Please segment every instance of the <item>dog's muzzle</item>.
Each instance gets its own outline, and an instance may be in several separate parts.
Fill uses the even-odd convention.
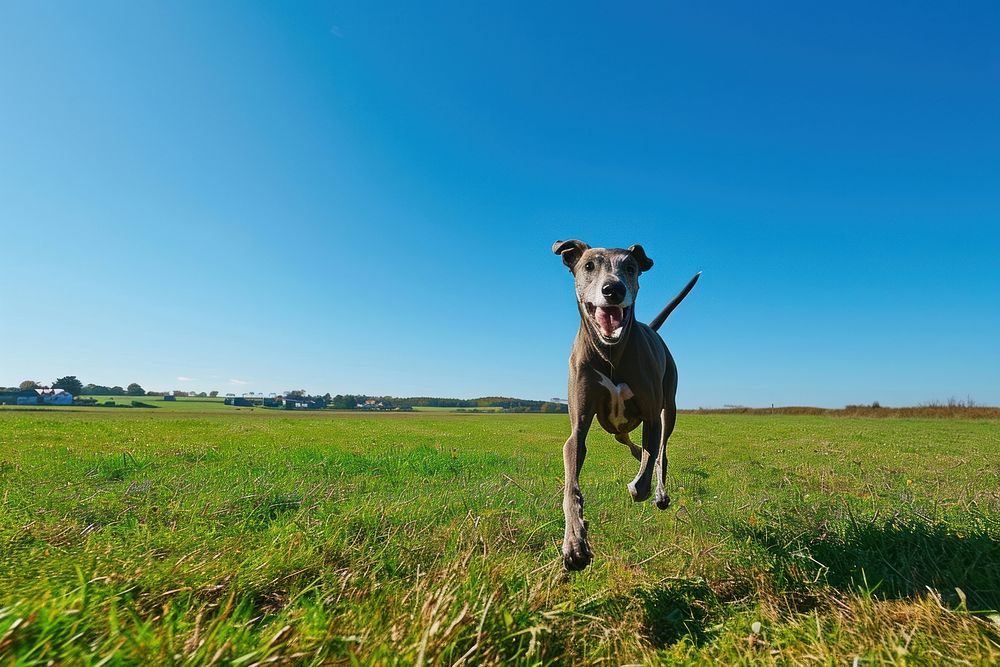
[[[585,308],[588,320],[603,344],[614,345],[620,341],[628,323],[628,319],[631,314],[631,308],[612,304],[597,306],[593,304],[587,303]]]

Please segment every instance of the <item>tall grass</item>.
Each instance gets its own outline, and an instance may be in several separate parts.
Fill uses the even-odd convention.
[[[0,651],[8,663],[161,664],[499,664],[704,662],[942,662],[996,663],[1000,657],[1000,427],[996,421],[682,415],[670,450],[672,507],[665,512],[630,502],[625,486],[635,464],[620,445],[600,433],[593,436],[582,479],[596,563],[581,574],[566,574],[560,566],[562,446],[568,428],[565,415],[384,415],[249,413],[182,415],[165,411],[7,412],[0,413]]]

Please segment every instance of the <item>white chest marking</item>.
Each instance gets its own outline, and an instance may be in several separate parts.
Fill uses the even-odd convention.
[[[599,383],[610,391],[611,397],[610,413],[607,420],[616,428],[621,430],[627,423],[627,419],[625,413],[625,401],[634,396],[634,394],[628,385],[624,383],[615,385],[612,380],[599,371],[595,369],[595,373],[599,376]]]

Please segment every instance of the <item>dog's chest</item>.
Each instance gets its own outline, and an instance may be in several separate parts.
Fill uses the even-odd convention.
[[[635,395],[626,383],[616,384],[608,377],[595,369],[594,371],[598,376],[599,384],[608,391],[608,408],[605,414],[601,415],[601,423],[608,430],[614,433],[622,432],[630,422],[626,401]]]

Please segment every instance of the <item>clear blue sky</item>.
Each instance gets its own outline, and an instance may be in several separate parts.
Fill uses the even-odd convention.
[[[955,397],[1000,405],[1000,4],[984,3],[657,3],[628,8],[601,3],[258,3],[242,2],[10,2],[0,5],[0,259],[7,279],[0,291],[0,385],[75,373],[85,382],[164,389],[346,392],[409,395],[553,397],[566,394],[566,360],[577,322],[570,276],[549,249],[554,239],[576,237],[595,245],[643,244],[657,265],[643,278],[637,314],[649,320],[697,269],[704,278],[662,330],[679,364],[681,406],[924,402]]]

